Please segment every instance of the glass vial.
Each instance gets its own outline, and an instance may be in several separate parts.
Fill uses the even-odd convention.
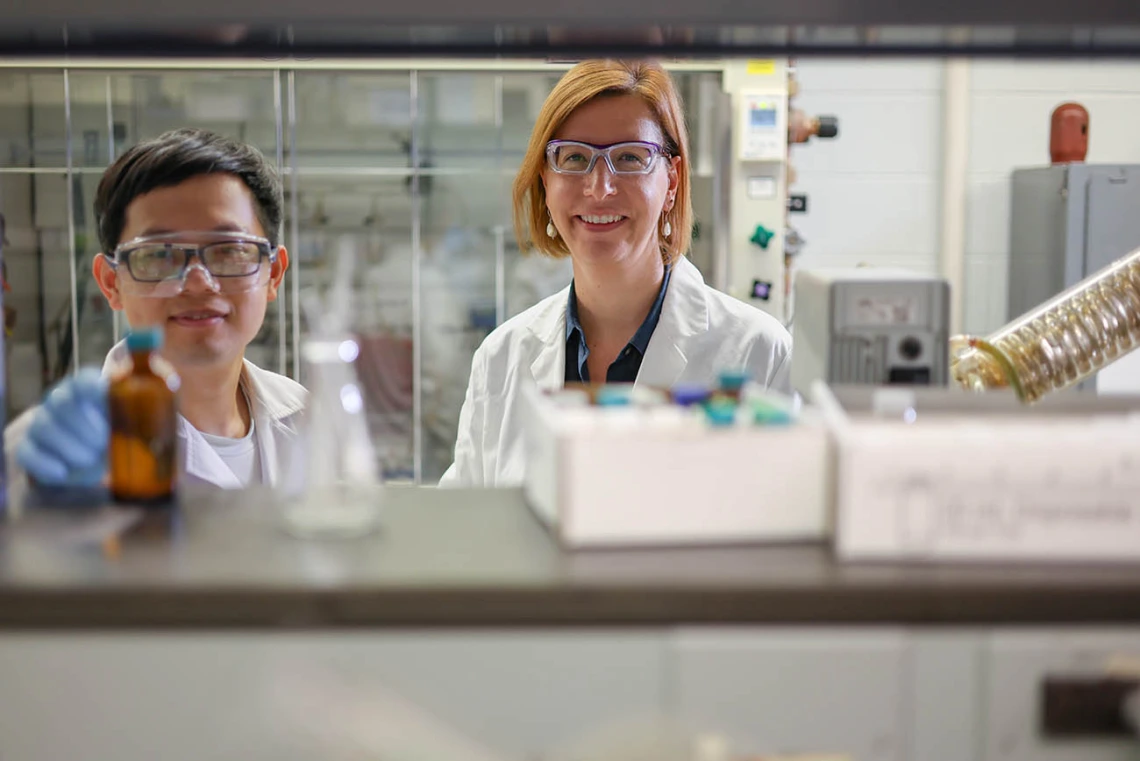
[[[951,376],[961,387],[975,391],[1011,387],[1022,401],[1032,403],[1049,393],[1070,387],[1087,379],[1109,364],[1140,346],[1140,253],[1138,249],[1005,326],[987,338],[960,336],[951,340]]]
[[[178,386],[177,375],[161,366],[158,352],[162,345],[163,334],[158,327],[132,331],[125,340],[131,361],[111,382],[108,393],[111,429],[109,458],[110,490],[115,500],[136,503],[166,504],[174,499],[177,467],[177,409],[175,392]]]

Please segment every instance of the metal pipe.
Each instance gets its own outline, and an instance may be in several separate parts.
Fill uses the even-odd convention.
[[[962,297],[965,280],[965,244],[967,205],[970,124],[970,62],[964,59],[952,59],[945,62],[944,76],[940,253],[939,266],[941,274],[949,283],[951,296],[950,311],[950,331],[952,335],[962,332]]]
[[[246,58],[121,58],[64,58],[54,57],[20,58],[0,58],[0,68],[37,69],[57,70],[68,67],[74,70],[95,69],[103,71],[120,69],[137,70],[220,70],[229,72],[258,71],[277,69],[288,71],[455,71],[528,71],[545,70],[556,72],[569,70],[574,64],[570,62],[550,62],[544,59],[528,58],[494,60],[483,58],[438,58],[434,60],[419,58],[345,58],[310,60],[291,59],[287,61],[253,60]],[[711,60],[692,62],[663,62],[664,68],[669,71],[716,72],[723,70],[723,62]]]
[[[276,166],[279,173],[284,163],[283,128],[283,116],[281,92],[281,72],[277,69],[273,74],[273,92],[275,123],[275,150]],[[287,375],[286,360],[287,349],[286,318],[284,299],[278,298],[276,302],[277,310],[278,364],[278,374]],[[279,242],[283,230],[277,230]]]
[[[722,292],[727,292],[731,281],[731,247],[732,229],[731,225],[732,149],[732,102],[730,94],[722,91],[716,102],[713,122],[718,132],[713,144],[718,146],[712,187],[713,191],[712,205],[713,211],[712,238],[712,287]]]
[[[73,182],[73,155],[70,82],[69,69],[63,69],[64,97],[66,177],[67,187],[67,226],[68,240],[71,311],[71,356],[72,374],[77,373],[79,368],[78,354],[80,342],[78,318],[78,288],[77,253],[75,245],[75,204]]]
[[[289,160],[293,171],[290,172],[290,228],[288,248],[296,253],[293,269],[290,292],[292,309],[292,354],[293,378],[303,384],[300,368],[301,315],[300,302],[300,282],[301,276],[299,252],[299,208],[297,160],[296,75],[294,71],[289,71],[287,75],[287,113],[289,136]]]
[[[412,211],[412,260],[411,264],[412,284],[413,395],[413,482],[419,484],[422,479],[423,450],[422,391],[422,329],[421,296],[422,223],[419,184],[419,131],[418,127],[419,107],[419,85],[418,72],[414,69],[410,73],[410,162],[413,169],[410,180],[410,188]]]
[[[105,79],[106,113],[108,134],[107,138],[108,146],[108,165],[113,164],[116,158],[114,131],[113,94],[112,77],[108,74]],[[119,341],[122,329],[121,324],[121,312],[115,309],[112,313],[113,335],[113,341],[116,345]]]
[[[495,246],[495,302],[496,326],[502,324],[506,318],[506,273],[504,229],[499,221],[493,225]],[[494,77],[494,123],[496,130],[497,169],[499,178],[499,198],[505,197],[505,184],[503,180],[504,169],[503,104],[504,78],[500,73]]]

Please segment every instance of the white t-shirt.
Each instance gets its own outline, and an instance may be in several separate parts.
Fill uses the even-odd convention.
[[[199,432],[206,441],[233,473],[243,488],[262,483],[261,463],[255,433],[255,421],[251,414],[249,430],[243,438],[228,438]],[[252,410],[247,394],[246,396],[247,407]]]

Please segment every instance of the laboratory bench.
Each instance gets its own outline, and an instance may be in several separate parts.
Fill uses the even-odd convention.
[[[543,760],[602,726],[646,716],[667,716],[697,731],[723,732],[739,753],[837,753],[836,758],[930,761],[966,759],[1116,761],[1140,756],[1140,743],[1119,727],[1100,730],[1100,737],[1058,737],[1042,728],[1046,679],[1071,676],[1079,682],[1137,672],[1140,661],[1140,567],[845,565],[820,544],[563,551],[514,491],[465,491],[407,487],[387,490],[380,531],[357,540],[297,540],[284,532],[270,492],[188,495],[179,521],[105,542],[106,515],[39,510],[0,528],[0,758],[240,759],[383,758],[384,716],[410,714],[500,753],[484,757],[459,749],[451,757]]]
[[[257,628],[597,626],[650,626],[695,624],[912,625],[1140,624],[1140,566],[970,566],[840,563],[819,543],[565,551],[526,507],[521,491],[396,487],[385,491],[381,529],[366,538],[346,540],[297,540],[285,532],[271,491],[225,492],[187,496],[176,523],[164,530],[124,534],[112,555],[93,537],[109,523],[101,514],[38,510],[0,529],[0,627],[48,629],[103,628]]]

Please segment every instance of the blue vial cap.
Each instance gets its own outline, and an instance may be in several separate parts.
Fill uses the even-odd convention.
[[[630,404],[632,400],[632,394],[631,389],[618,386],[604,386],[597,391],[596,402],[598,406],[621,406]]]
[[[680,385],[672,388],[670,393],[675,404],[686,407],[704,403],[711,396],[711,392],[707,387],[698,385]]]
[[[717,426],[729,426],[735,423],[736,409],[736,405],[730,401],[720,400],[712,400],[705,408],[706,417],[710,424]]]
[[[719,384],[721,389],[735,391],[741,389],[749,379],[748,372],[741,370],[728,370],[720,373],[719,378]]]
[[[161,328],[157,327],[143,328],[134,329],[126,336],[126,346],[128,351],[132,352],[152,351],[160,349],[163,343],[163,333]]]

